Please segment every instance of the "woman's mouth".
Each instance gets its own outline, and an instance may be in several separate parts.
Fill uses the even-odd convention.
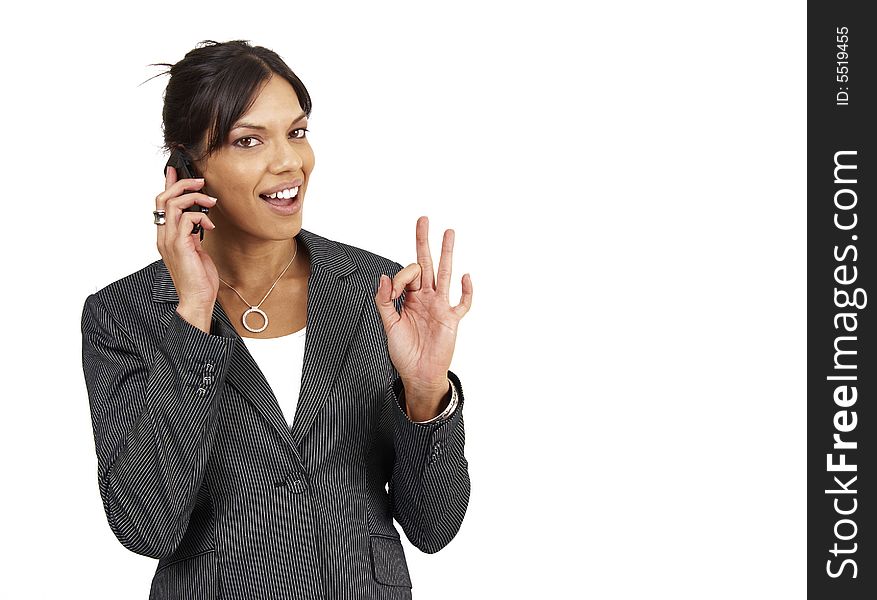
[[[298,194],[300,188],[297,186],[291,188],[287,188],[275,193],[266,195],[260,193],[260,198],[268,204],[270,209],[277,214],[285,215],[286,216],[295,214],[300,211],[302,203],[301,199]]]
[[[286,207],[290,206],[295,201],[300,187],[292,187],[294,188],[289,188],[267,195],[260,194],[260,197],[267,202],[275,206]]]

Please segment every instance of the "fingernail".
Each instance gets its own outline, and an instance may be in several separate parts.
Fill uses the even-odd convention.
[[[208,196],[209,198],[215,202],[219,201],[218,200],[217,198],[210,196]]]

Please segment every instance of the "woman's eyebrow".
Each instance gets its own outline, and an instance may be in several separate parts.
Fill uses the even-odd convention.
[[[260,125],[253,124],[246,122],[238,122],[233,126],[231,130],[246,128],[258,130],[266,130],[267,127]],[[307,114],[303,113],[294,119],[291,124],[294,124],[299,121],[305,118]]]

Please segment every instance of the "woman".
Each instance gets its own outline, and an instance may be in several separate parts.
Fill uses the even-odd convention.
[[[167,168],[165,190],[156,196],[157,245],[161,259],[87,297],[82,317],[83,365],[90,401],[98,462],[99,487],[109,523],[120,542],[132,551],[160,559],[149,598],[331,599],[411,598],[411,584],[394,517],[414,545],[425,552],[437,552],[457,534],[468,504],[470,485],[464,450],[463,397],[459,380],[449,369],[459,321],[471,306],[472,282],[464,275],[460,305],[448,306],[454,231],[446,230],[436,276],[429,250],[425,216],[416,225],[417,261],[406,267],[360,249],[302,230],[302,209],[315,158],[306,136],[311,100],[303,84],[275,52],[237,40],[227,43],[204,42],[171,67],[163,114],[166,149],[179,151],[203,179],[179,177],[174,167]],[[207,230],[203,240],[193,233],[197,225]]]

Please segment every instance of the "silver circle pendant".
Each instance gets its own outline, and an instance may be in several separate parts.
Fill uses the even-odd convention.
[[[252,306],[242,314],[242,322],[245,328],[249,331],[254,333],[258,333],[263,331],[267,328],[268,324],[268,318],[267,314],[256,306]],[[255,313],[261,315],[264,321],[263,327],[257,329],[251,328],[247,323],[247,318],[251,313]]]

